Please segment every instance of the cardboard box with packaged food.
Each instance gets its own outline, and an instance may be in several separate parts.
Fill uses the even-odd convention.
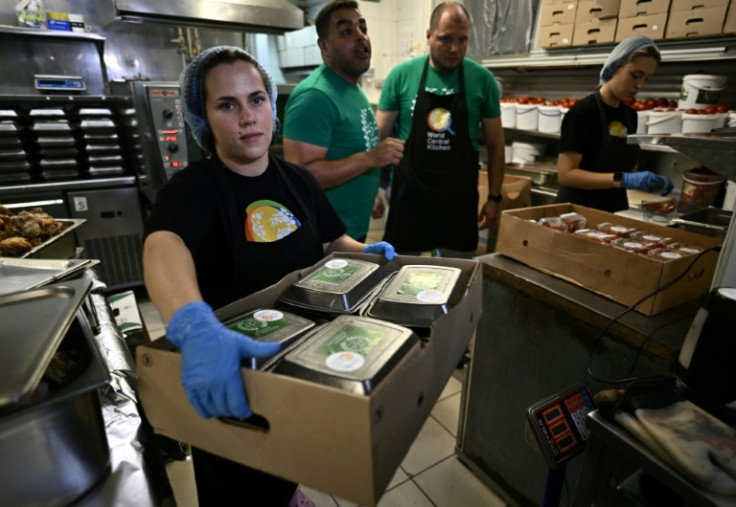
[[[619,14],[621,0],[580,0],[577,7],[575,23],[576,25],[601,19],[608,19],[617,18]]]
[[[576,11],[578,0],[544,0],[542,3],[539,18],[539,26],[549,26],[557,24],[562,25],[574,24],[576,15]]]
[[[670,0],[621,0],[619,12],[619,18],[631,18],[639,16],[646,16],[658,14],[667,14],[670,7]]]
[[[736,1],[732,0],[729,7],[722,31],[723,34],[736,34]]]
[[[615,35],[618,19],[614,18],[608,19],[598,19],[584,22],[576,23],[572,46],[587,46],[613,43],[615,39]]]
[[[538,29],[537,42],[537,46],[543,48],[554,48],[567,47],[571,46],[572,42],[574,25],[572,24],[563,25],[541,26]]]
[[[417,435],[467,347],[481,313],[482,270],[478,261],[443,258],[400,256],[389,262],[377,255],[339,253],[329,256],[321,262],[330,262],[338,258],[377,262],[394,273],[409,265],[455,268],[460,272],[456,287],[458,296],[428,328],[414,331],[422,336],[402,349],[400,357],[369,390],[359,392],[312,380],[275,372],[267,368],[261,370],[242,368],[250,406],[261,422],[256,425],[233,420],[202,419],[191,406],[181,385],[180,353],[164,338],[137,349],[139,392],[147,416],[156,432],[190,444],[215,454],[363,505],[376,504]],[[274,285],[218,310],[217,315],[224,323],[252,314],[254,309],[274,307],[287,289],[313,271],[314,267],[292,273]],[[307,363],[322,351],[304,351],[303,341],[292,350],[294,362]],[[325,326],[335,322],[353,316],[339,315]],[[370,329],[367,333],[375,337],[376,330]]]
[[[605,236],[610,235],[613,240],[618,230],[598,230],[598,225],[615,224],[625,231],[636,230],[667,238],[669,244],[689,245],[691,249],[700,252],[719,245],[721,240],[681,230],[669,228],[577,205],[565,203],[502,212],[496,251],[540,270],[569,281],[627,306],[637,303],[644,297],[664,286],[686,271],[695,258],[695,254],[672,256],[672,260],[665,260],[611,245]],[[716,252],[705,252],[693,265],[688,274],[676,283],[637,305],[637,311],[646,315],[652,315],[704,295],[709,289],[717,261]],[[584,216],[587,230],[596,232],[587,239],[553,228],[554,224],[546,227],[539,223],[540,219],[551,220],[568,212]]]

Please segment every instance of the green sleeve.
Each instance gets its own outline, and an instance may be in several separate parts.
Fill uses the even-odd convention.
[[[333,102],[322,91],[312,88],[307,88],[291,95],[286,105],[283,132],[285,138],[327,148],[330,144],[338,113]]]

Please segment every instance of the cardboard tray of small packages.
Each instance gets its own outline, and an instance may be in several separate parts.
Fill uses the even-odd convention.
[[[582,206],[565,203],[504,211],[501,217],[496,251],[539,270],[569,281],[627,306],[631,305],[673,280],[688,268],[695,256],[664,262],[611,246],[575,237],[573,234],[557,231],[529,221],[575,211],[586,217],[588,228],[594,228],[600,223],[611,222],[653,233],[707,249],[721,244],[720,240],[694,233],[649,223]],[[701,296],[708,291],[714,273],[718,255],[714,252],[707,252],[697,261],[688,274],[675,284],[638,305],[635,309],[644,315],[652,315]]]
[[[242,369],[251,410],[267,420],[267,428],[256,428],[218,419],[202,419],[189,403],[180,380],[180,357],[178,351],[164,338],[137,349],[139,395],[147,416],[156,432],[190,444],[226,458],[363,505],[376,504],[417,435],[467,347],[480,317],[482,306],[482,271],[478,262],[471,260],[409,256],[397,256],[392,261],[397,271],[405,264],[453,266],[461,269],[467,285],[465,296],[445,314],[433,321],[427,341],[413,347],[367,396],[271,372]],[[308,268],[288,275],[276,284],[225,307],[217,312],[219,319],[226,321],[258,308],[273,306],[286,287],[313,268]],[[386,264],[385,258],[376,255],[339,253],[339,257],[350,257]]]

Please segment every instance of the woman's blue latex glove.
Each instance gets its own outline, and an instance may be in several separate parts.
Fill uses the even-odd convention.
[[[224,416],[244,419],[252,414],[247,402],[243,381],[240,370],[241,359],[245,357],[266,358],[279,351],[281,345],[271,342],[259,342],[245,335],[227,328],[219,321],[208,304],[200,301],[190,303],[178,309],[172,318],[167,329],[166,338],[181,349],[182,357],[182,382],[190,402],[201,416],[205,418]]]
[[[363,253],[379,254],[383,254],[387,260],[392,260],[395,255],[395,249],[390,243],[383,241],[376,243],[367,245],[364,249]]]
[[[660,194],[664,196],[670,193],[673,189],[673,184],[669,178],[655,174],[649,171],[641,171],[643,172],[624,173],[623,182],[623,189],[639,189],[647,192],[651,192],[661,190]]]

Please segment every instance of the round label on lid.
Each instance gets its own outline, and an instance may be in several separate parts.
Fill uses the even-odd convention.
[[[253,316],[257,321],[264,322],[269,322],[281,320],[284,316],[282,312],[275,310],[266,309],[268,310],[261,310],[255,313]]]
[[[622,245],[626,248],[632,250],[636,250],[644,248],[644,247],[645,246],[640,243],[636,242],[626,242]]]
[[[325,361],[325,365],[330,369],[341,372],[352,372],[364,366],[365,360],[363,356],[354,352],[347,351],[330,354]]]
[[[672,252],[666,251],[660,253],[660,256],[667,259],[678,259],[683,257],[683,255],[677,252]]]
[[[348,262],[346,260],[342,259],[335,259],[326,263],[325,266],[326,267],[330,269],[340,269],[346,266],[347,266]]]
[[[424,303],[431,303],[439,301],[444,298],[444,294],[442,291],[435,289],[428,289],[417,293],[416,298],[420,301]]]
[[[718,291],[719,295],[728,298],[732,300],[736,300],[736,288],[719,288]]]

